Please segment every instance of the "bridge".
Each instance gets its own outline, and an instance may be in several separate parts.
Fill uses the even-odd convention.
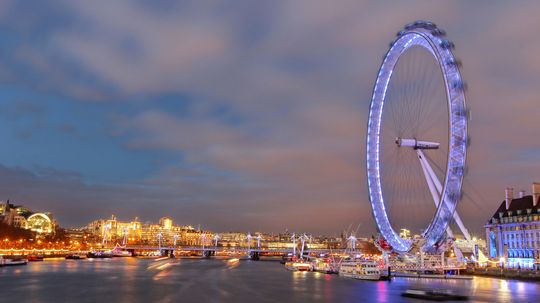
[[[346,249],[310,249],[298,250],[294,247],[255,247],[239,246],[235,247],[219,246],[185,246],[181,245],[175,246],[159,246],[137,245],[131,245],[121,246],[117,245],[114,249],[115,249],[133,252],[140,251],[159,251],[161,255],[171,255],[177,252],[200,252],[202,256],[209,257],[221,253],[228,253],[246,255],[256,259],[262,255],[274,255],[296,254],[298,252],[304,255],[338,254],[346,253]]]

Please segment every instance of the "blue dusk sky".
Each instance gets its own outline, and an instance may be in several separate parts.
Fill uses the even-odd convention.
[[[406,23],[419,19],[430,19],[446,30],[456,47],[455,53],[463,62],[463,76],[468,83],[467,101],[471,109],[469,167],[464,189],[471,199],[460,204],[459,210],[470,229],[477,233],[503,199],[505,186],[529,190],[531,182],[540,180],[540,146],[538,120],[540,116],[540,41],[538,37],[540,4],[536,1],[265,1],[73,0],[29,1],[0,0],[0,141],[0,198],[53,214],[63,227],[82,226],[95,219],[116,215],[122,220],[156,221],[163,216],[171,216],[176,223],[198,225],[214,230],[273,231],[291,230],[335,234],[351,225],[360,225],[360,234],[370,235],[376,231],[367,195],[365,171],[365,134],[371,91],[381,60],[396,32]]]

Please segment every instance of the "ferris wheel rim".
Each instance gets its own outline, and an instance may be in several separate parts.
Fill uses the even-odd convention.
[[[406,252],[410,250],[412,245],[411,241],[401,238],[392,226],[386,210],[381,186],[379,149],[382,118],[382,113],[386,94],[394,68],[400,57],[408,51],[412,46],[419,45],[428,50],[434,57],[443,75],[448,111],[448,150],[446,170],[444,176],[444,182],[436,212],[427,228],[423,234],[425,240],[424,245],[426,249],[435,246],[443,236],[459,201],[466,157],[467,129],[465,98],[462,81],[457,62],[451,51],[453,44],[440,36],[440,31],[431,23],[430,27],[407,25],[405,30],[398,33],[398,37],[391,45],[383,60],[374,86],[369,115],[367,138],[367,175],[369,195],[373,213],[378,229],[388,243],[398,252]]]

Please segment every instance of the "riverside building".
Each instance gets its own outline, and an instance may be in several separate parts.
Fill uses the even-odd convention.
[[[526,195],[524,190],[520,191],[517,197],[514,197],[514,193],[512,188],[505,189],[505,200],[504,200],[485,226],[487,246],[489,257],[499,259],[505,267],[516,268],[540,269],[537,263],[540,261],[540,207],[539,203],[540,195],[540,183],[532,183],[532,195]]]
[[[0,201],[0,222],[12,226],[20,228],[32,230],[36,233],[38,237],[53,234],[55,231],[57,224],[51,213],[33,212],[23,206],[17,206],[8,202]]]
[[[173,245],[175,241],[179,245],[200,245],[204,242],[209,245],[212,240],[213,234],[208,232],[199,231],[188,225],[180,226],[174,225],[172,219],[168,217],[161,218],[158,224],[140,222],[138,217],[131,221],[119,221],[113,214],[110,219],[100,219],[90,222],[84,229],[90,236],[95,243],[111,245],[117,244],[124,245],[128,244],[141,245]]]

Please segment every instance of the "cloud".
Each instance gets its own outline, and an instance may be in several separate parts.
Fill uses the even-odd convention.
[[[463,74],[469,85],[468,101],[472,114],[468,181],[486,196],[476,195],[477,202],[462,205],[468,225],[477,231],[498,203],[505,185],[524,186],[536,176],[538,142],[534,140],[538,113],[536,80],[540,75],[540,61],[536,59],[540,44],[534,37],[538,26],[537,3],[484,5],[480,3],[456,2],[451,3],[348,1],[241,2],[211,1],[59,1],[53,5],[42,4],[42,14],[17,4],[0,8],[0,14],[8,16],[0,22],[0,28],[14,36],[3,49],[0,66],[5,66],[3,79],[35,91],[70,97],[75,102],[97,100],[103,102],[111,118],[105,126],[128,153],[147,151],[174,154],[176,159],[157,166],[146,176],[121,184],[87,185],[82,175],[78,181],[60,179],[51,183],[29,171],[17,171],[26,187],[39,188],[63,219],[69,215],[60,206],[98,203],[98,210],[87,209],[95,217],[133,202],[130,213],[145,212],[154,216],[160,211],[177,213],[180,219],[190,218],[202,222],[213,222],[220,228],[291,226],[302,229],[335,231],[357,221],[364,222],[365,234],[375,231],[366,195],[364,135],[372,86],[383,55],[396,32],[406,23],[416,19],[432,19],[445,28],[457,46],[456,53],[464,62]],[[165,94],[182,94],[191,99],[186,113],[179,114],[164,107],[157,100]],[[65,132],[78,129],[77,125],[65,124],[58,127]],[[39,202],[38,195],[24,195],[20,197]]]

